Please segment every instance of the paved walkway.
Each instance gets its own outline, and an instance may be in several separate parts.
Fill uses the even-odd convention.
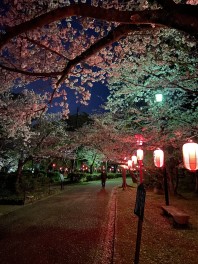
[[[140,258],[139,263],[141,264],[145,263],[150,264],[154,263],[159,264],[171,263],[178,264],[197,264],[198,240],[198,217],[197,198],[182,199],[170,197],[170,203],[186,211],[190,216],[190,228],[185,230],[181,229],[174,229],[170,220],[163,216],[162,217],[161,206],[165,203],[163,195],[156,195],[151,191],[147,191],[146,197],[145,214],[143,223],[141,247],[140,252]],[[115,234],[113,248],[113,264],[125,264],[134,263],[135,250],[136,246],[138,217],[134,214],[134,210],[136,195],[136,188],[128,187],[124,190],[118,186],[115,192],[116,197],[115,202],[111,205],[116,207],[116,213],[114,221]],[[24,206],[5,206],[0,205],[0,215],[7,214]],[[31,206],[31,204],[27,204],[26,206]]]

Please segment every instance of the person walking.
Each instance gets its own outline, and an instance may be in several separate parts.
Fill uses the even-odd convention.
[[[103,189],[105,187],[107,176],[107,174],[105,170],[104,169],[101,173],[101,182]]]
[[[60,177],[61,189],[62,191],[64,188],[64,180],[65,180],[63,175],[64,174],[60,173]]]

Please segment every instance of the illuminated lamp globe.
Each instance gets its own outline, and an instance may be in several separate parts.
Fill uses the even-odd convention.
[[[142,149],[138,149],[137,152],[137,160],[142,161],[143,160],[143,156],[144,154]]]
[[[132,160],[128,160],[128,167],[131,168],[132,166]]]
[[[193,142],[189,142],[184,144],[182,149],[183,151],[183,157],[184,167],[189,170],[193,172],[196,172],[194,171],[198,170],[198,144]]]
[[[155,97],[156,102],[162,102],[163,98],[162,94],[156,94]]]
[[[159,168],[164,166],[164,154],[163,150],[159,149],[156,149],[154,152],[154,164],[156,167],[160,167]]]
[[[132,160],[132,164],[135,165],[137,164],[137,156],[136,155],[132,155],[131,160]]]

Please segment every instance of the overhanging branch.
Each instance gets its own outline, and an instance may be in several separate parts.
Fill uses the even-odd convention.
[[[78,56],[72,60],[69,61],[63,72],[61,77],[57,83],[57,86],[64,81],[67,75],[73,67],[85,60],[86,60],[90,57],[95,54],[103,48],[104,48],[113,43],[117,41],[128,34],[129,33],[133,31],[138,31],[147,30],[153,28],[149,25],[141,25],[139,26],[135,25],[131,25],[127,24],[129,25],[121,25],[109,32],[109,34],[92,45]]]
[[[130,24],[136,24],[140,23],[145,24],[161,24],[161,25],[179,29],[191,34],[198,34],[198,6],[186,5],[179,5],[175,4],[174,8],[169,13],[167,9],[150,10],[136,11],[121,11],[114,9],[106,9],[104,8],[91,6],[87,4],[71,4],[73,5],[58,8],[28,21],[22,23],[13,27],[8,27],[5,29],[6,33],[1,35],[0,49],[13,38],[21,34],[44,26],[56,21],[59,21],[68,17],[77,16],[87,17],[106,21],[110,22],[114,22]],[[158,0],[158,2],[165,5],[166,0]],[[178,18],[180,15],[180,10],[183,16],[178,23]],[[173,2],[169,0],[168,2]],[[133,18],[131,21],[131,17]]]
[[[25,71],[17,68],[13,68],[0,64],[0,68],[6,70],[10,72],[13,72],[18,73],[23,75],[32,76],[45,78],[46,77],[54,77],[58,76],[62,74],[62,72],[41,72],[43,73],[35,72]]]

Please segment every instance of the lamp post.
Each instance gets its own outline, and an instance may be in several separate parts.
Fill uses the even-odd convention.
[[[169,199],[168,188],[167,177],[165,163],[164,158],[164,154],[163,150],[162,150],[158,148],[154,152],[154,163],[156,167],[163,168],[163,171],[164,185],[165,199],[166,205],[169,205]]]
[[[144,187],[143,180],[143,173],[142,169],[143,161],[143,150],[139,148],[137,151],[137,158],[139,165],[140,184],[139,185],[137,189],[136,200],[134,212],[138,217],[138,224],[137,231],[136,246],[135,255],[134,264],[138,264],[139,262],[140,249],[142,232],[142,228],[144,215],[144,211],[145,201],[146,191]]]

